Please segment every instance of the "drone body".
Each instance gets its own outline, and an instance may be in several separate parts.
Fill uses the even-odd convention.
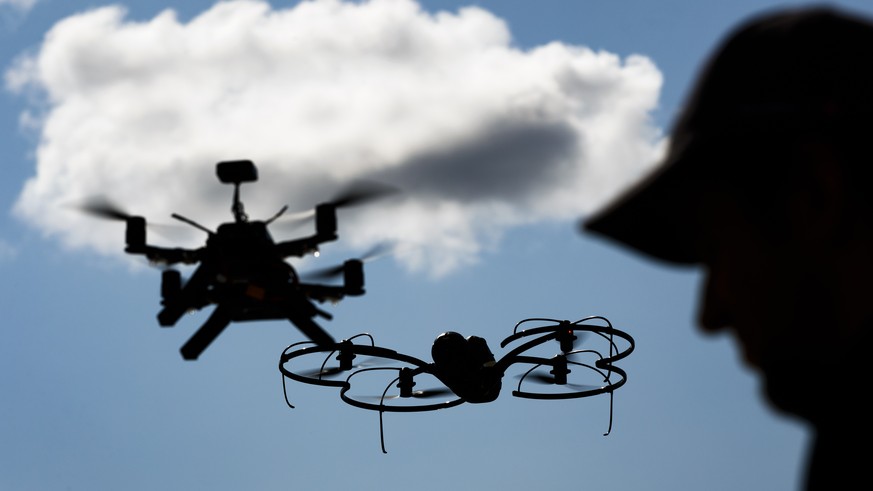
[[[376,346],[370,334],[361,334],[330,346],[298,347],[309,343],[299,343],[289,346],[280,356],[279,369],[283,376],[283,389],[286,378],[309,384],[340,388],[340,398],[345,402],[359,408],[377,411],[381,414],[385,412],[418,412],[449,408],[465,403],[487,403],[497,399],[501,391],[503,378],[509,369],[516,365],[530,365],[529,369],[519,376],[519,383],[512,396],[531,399],[567,399],[609,394],[611,408],[612,393],[626,382],[626,372],[613,364],[629,355],[636,347],[633,338],[628,334],[612,327],[608,320],[598,315],[573,322],[550,319],[527,319],[518,323],[512,334],[501,342],[502,348],[531,336],[537,337],[517,346],[496,361],[485,340],[474,335],[466,338],[455,332],[446,332],[437,337],[431,349],[432,363],[388,349]],[[396,373],[384,386],[381,396],[366,397],[350,392],[353,384],[360,385],[366,374]],[[325,357],[316,371],[302,371],[290,367],[292,360],[326,353]],[[431,375],[444,385],[444,389],[414,390],[416,376]],[[595,335],[606,348],[575,348],[578,332]],[[537,356],[529,352],[551,340],[559,342],[560,353],[551,357]],[[558,390],[534,392],[521,389],[527,381],[547,384]],[[369,367],[353,364],[357,354],[384,360]],[[586,373],[594,377],[592,385],[570,383],[568,377],[573,372],[575,380]],[[519,325],[530,321],[546,321],[552,324],[526,330],[518,330]],[[443,395],[455,398],[437,403],[421,404],[414,401]],[[362,335],[370,339],[370,344],[357,344],[352,341]],[[332,357],[340,363],[336,366],[329,366]],[[606,325],[585,323],[600,320]],[[388,395],[392,388],[398,389],[399,393]],[[538,370],[550,368],[546,375]],[[622,350],[616,340],[623,340]],[[612,425],[611,410],[608,434]],[[398,362],[401,367],[388,366]],[[332,378],[345,375],[345,379]],[[382,449],[385,453],[383,437]]]
[[[495,357],[490,350],[485,339],[477,336],[464,337],[456,332],[451,331],[440,334],[435,340],[431,350],[433,361],[433,374],[457,396],[471,403],[483,403],[495,401],[501,392],[503,374],[496,365]]]
[[[284,260],[288,257],[298,257],[317,252],[320,244],[337,239],[336,207],[351,204],[351,198],[320,204],[315,210],[315,235],[276,243],[268,231],[268,225],[284,212],[286,207],[267,221],[249,220],[239,198],[240,183],[257,181],[257,169],[250,160],[219,162],[216,168],[220,182],[234,185],[233,208],[234,221],[222,224],[214,232],[185,217],[175,214],[171,216],[208,233],[206,245],[198,249],[166,248],[146,244],[146,221],[143,217],[129,216],[103,205],[86,206],[86,211],[109,218],[120,218],[126,221],[126,253],[146,256],[151,262],[172,266],[178,264],[198,264],[188,282],[183,282],[179,270],[169,268],[163,272],[161,289],[162,309],[157,316],[160,325],[166,327],[174,326],[184,313],[213,305],[217,306],[207,320],[180,350],[184,359],[195,360],[231,322],[262,320],[287,319],[318,346],[333,345],[334,339],[312,319],[317,316],[331,319],[330,314],[318,308],[314,302],[337,301],[346,296],[364,295],[362,260],[349,259],[336,271],[344,276],[343,285],[325,285],[302,282],[293,267]]]

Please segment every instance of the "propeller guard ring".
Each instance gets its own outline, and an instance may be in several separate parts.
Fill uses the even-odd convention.
[[[351,378],[359,373],[376,370],[402,370],[399,368],[386,367],[372,368],[361,368],[353,370],[344,380],[332,380],[319,377],[309,377],[292,371],[285,367],[286,363],[292,359],[311,354],[320,353],[329,353],[320,367],[323,370],[327,362],[335,353],[350,352],[356,355],[362,355],[388,359],[416,366],[411,373],[411,377],[426,372],[430,364],[417,358],[399,353],[393,350],[372,345],[355,344],[350,341],[355,338],[362,336],[369,337],[372,344],[373,340],[369,334],[363,333],[330,346],[312,346],[289,352],[291,348],[306,344],[314,344],[309,341],[294,344],[285,349],[280,359],[279,369],[283,376],[306,384],[334,387],[340,387],[340,398],[348,404],[359,408],[381,412],[419,412],[443,409],[456,406],[465,402],[462,398],[458,398],[440,403],[415,405],[390,405],[384,403],[385,392],[378,404],[370,403],[359,400],[347,394],[351,387]],[[399,376],[388,385],[388,389],[399,380]]]
[[[513,396],[522,398],[546,400],[568,399],[589,397],[607,393],[611,394],[626,383],[627,373],[613,363],[628,356],[635,350],[635,341],[631,335],[612,326],[609,320],[601,316],[591,316],[572,322],[562,320],[542,318],[526,319],[516,324],[513,334],[504,339],[499,346],[503,348],[523,338],[541,334],[545,335],[523,344],[511,351],[501,359],[513,364],[522,363],[535,365],[520,378],[517,389],[512,391]],[[524,356],[520,353],[549,340],[556,339],[568,332],[585,332],[597,334],[607,340],[610,346],[609,356],[596,360],[594,366],[580,363],[570,362],[575,365],[590,369],[604,375],[604,384],[596,388],[562,393],[529,392],[521,389],[526,377],[535,369],[541,366],[555,366],[554,358],[548,360],[538,357]],[[555,324],[519,331],[518,328],[524,323],[532,321],[547,321]],[[619,337],[627,343],[627,347],[621,352],[615,342],[614,337]],[[605,326],[585,324],[594,320],[604,321]],[[616,381],[611,380],[612,374],[616,374],[621,378]],[[573,354],[579,351],[572,351],[564,354]]]

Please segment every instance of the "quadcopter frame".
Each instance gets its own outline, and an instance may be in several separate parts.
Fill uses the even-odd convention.
[[[612,431],[612,393],[626,383],[627,372],[613,364],[629,355],[635,348],[634,339],[627,333],[614,328],[604,316],[590,316],[574,322],[543,318],[528,318],[517,323],[512,334],[500,342],[501,349],[532,335],[536,337],[517,346],[491,365],[491,369],[501,378],[511,365],[520,363],[532,366],[521,377],[512,395],[521,398],[550,400],[582,398],[608,393],[610,397],[609,427],[604,437]],[[376,346],[371,334],[362,333],[330,346],[299,347],[312,343],[308,341],[292,344],[285,349],[280,358],[279,369],[283,376],[283,390],[288,407],[295,407],[289,402],[285,378],[308,384],[340,388],[340,398],[349,405],[368,410],[378,411],[380,415],[380,432],[382,436],[382,451],[386,453],[382,428],[382,415],[386,412],[424,412],[454,407],[469,401],[457,396],[444,402],[413,405],[386,405],[386,395],[392,386],[400,389],[400,398],[412,397],[415,376],[425,373],[437,376],[437,365],[390,349]],[[566,385],[570,365],[586,368],[599,374],[604,382],[599,386],[567,392],[533,392],[523,389],[523,385],[533,371],[544,366],[551,367],[555,378],[555,385]],[[398,372],[396,377],[386,386],[377,404],[357,399],[348,393],[352,386],[352,379],[359,374],[378,370],[393,370]],[[314,377],[287,369],[286,364],[293,359],[317,353],[327,353]],[[606,356],[593,349],[572,349],[575,333],[591,333],[608,341],[609,350]],[[413,367],[390,367],[354,368],[353,361],[357,354],[396,361]],[[551,340],[557,340],[561,345],[561,353],[551,358],[525,355],[527,351]],[[324,379],[327,364],[333,356],[340,363],[333,373],[350,372],[345,379]],[[567,355],[584,354],[594,355],[597,359],[591,364],[568,360]],[[527,322],[546,322],[550,324],[525,330],[518,329]],[[361,337],[369,338],[369,344],[357,344],[352,341]],[[614,338],[621,338],[627,346],[621,351]],[[602,321],[605,325],[590,324],[590,321]]]

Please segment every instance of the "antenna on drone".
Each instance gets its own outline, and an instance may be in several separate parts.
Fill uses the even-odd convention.
[[[178,220],[190,225],[200,230],[205,232],[209,235],[213,235],[214,233],[213,231],[198,223],[186,217],[180,215],[176,213],[172,213],[171,217]]]
[[[234,184],[234,189],[233,202],[231,210],[237,223],[247,221],[248,217],[244,210],[244,206],[240,199],[239,185],[244,182],[254,182],[258,180],[257,170],[253,162],[249,160],[231,161],[219,162],[216,166],[216,172],[220,182],[227,184]]]

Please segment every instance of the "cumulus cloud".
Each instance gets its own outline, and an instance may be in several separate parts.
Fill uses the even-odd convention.
[[[439,276],[479,258],[510,227],[547,220],[571,220],[594,209],[657,162],[662,146],[661,132],[649,118],[658,101],[662,75],[649,59],[637,55],[626,57],[556,42],[524,50],[515,46],[504,21],[476,6],[452,12],[425,12],[413,0],[375,0],[353,3],[336,0],[316,0],[281,9],[260,1],[240,0],[219,3],[185,23],[170,9],[147,21],[128,20],[123,8],[115,6],[88,11],[60,21],[46,35],[39,49],[23,55],[4,73],[7,90],[27,96],[32,106],[20,119],[41,133],[35,174],[23,187],[14,211],[69,245],[115,254],[122,248],[119,227],[70,212],[70,205],[100,193],[153,220],[178,212],[211,227],[229,219],[230,190],[215,181],[214,166],[217,161],[245,158],[257,163],[262,181],[242,187],[248,214],[265,219],[284,203],[292,210],[308,209],[359,178],[382,181],[404,190],[400,197],[340,215],[341,241],[358,248],[385,241],[401,245],[397,257],[408,267]]]

